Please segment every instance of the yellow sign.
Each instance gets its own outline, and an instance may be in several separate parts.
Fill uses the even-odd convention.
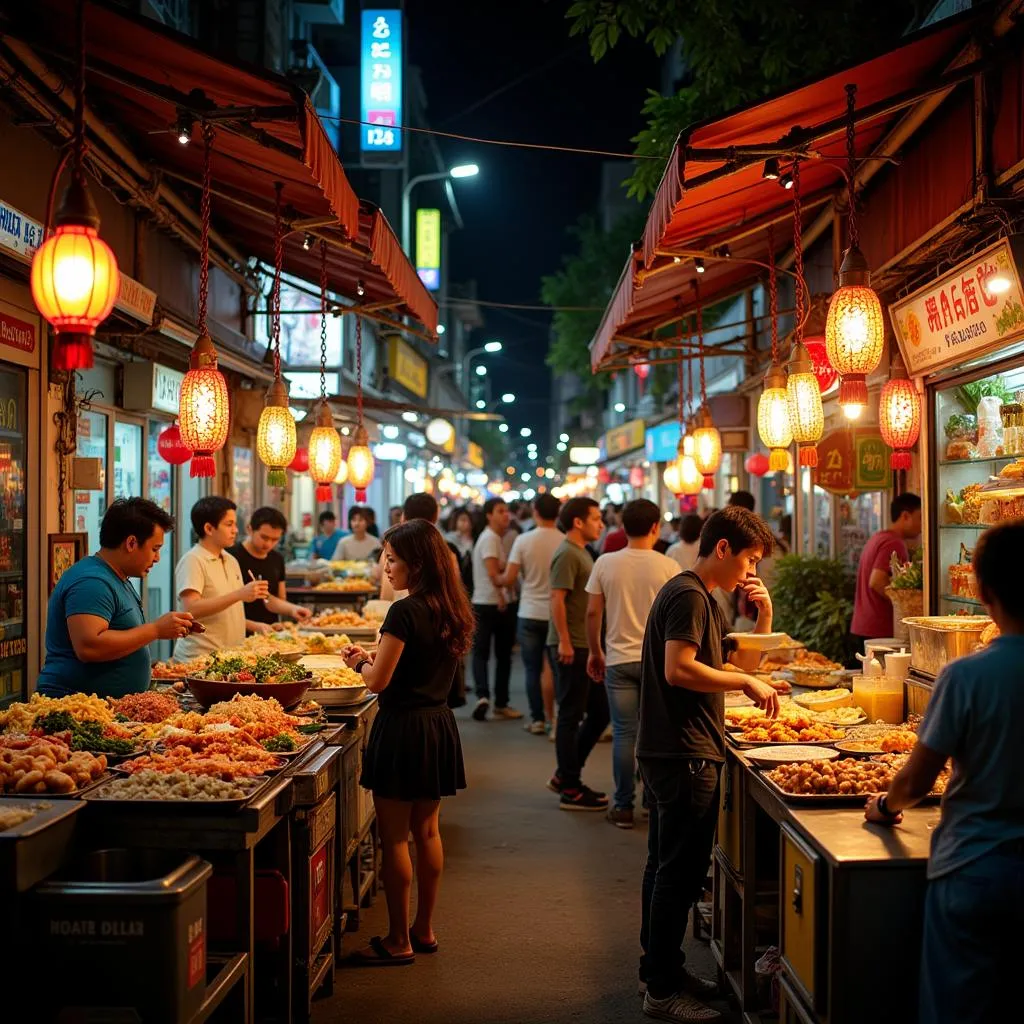
[[[643,419],[635,419],[607,431],[605,437],[605,445],[607,457],[612,458],[645,446],[645,424]]]
[[[440,282],[441,244],[441,214],[439,209],[422,208],[416,210],[416,266],[418,274],[426,287],[433,292],[439,289]]]
[[[477,444],[471,441],[467,441],[466,457],[468,462],[477,468],[482,469],[485,464],[485,457],[483,449]]]
[[[388,343],[389,365],[389,377],[420,398],[426,398],[428,391],[428,362],[397,336],[391,336]]]

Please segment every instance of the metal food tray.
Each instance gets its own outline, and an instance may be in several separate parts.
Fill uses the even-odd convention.
[[[832,740],[809,741],[797,740],[746,741],[740,739],[727,730],[726,737],[729,742],[739,749],[754,749],[772,746],[787,745],[815,747],[815,746],[832,747],[834,743],[839,742],[846,737],[838,737]]]
[[[325,708],[347,707],[363,703],[370,694],[366,687],[352,686],[354,687],[335,687],[311,688],[306,693],[313,694],[313,698]],[[350,691],[360,690],[358,696],[352,696]]]
[[[376,636],[379,627],[373,626],[348,627],[342,626],[321,626],[305,625],[299,629],[300,635],[304,633],[321,633],[326,636],[337,636],[345,634],[354,640],[358,637],[364,638]]]
[[[949,662],[975,650],[982,632],[993,621],[987,616],[911,616],[902,620],[909,630],[911,649],[911,668],[934,679]],[[943,623],[949,626],[943,629]]]
[[[57,871],[62,865],[70,846],[75,827],[75,816],[84,806],[83,802],[65,801],[38,809],[31,818],[0,833],[0,887],[8,891],[24,892]],[[0,807],[24,808],[24,803],[20,797],[16,800],[0,797]],[[50,803],[46,796],[36,796],[38,804]]]
[[[222,800],[173,800],[151,799],[122,799],[115,796],[103,796],[102,787],[95,787],[85,798],[91,805],[113,807],[120,809],[127,808],[152,810],[156,808],[167,809],[173,813],[186,814],[209,811],[220,812],[237,810],[248,804],[259,795],[270,785],[278,780],[268,775],[254,777],[247,781],[253,784],[250,792],[245,797]]]
[[[117,769],[110,767],[97,779],[93,781],[86,786],[67,793],[0,793],[0,799],[24,800],[28,799],[37,801],[60,800],[74,800],[91,791],[106,782],[112,777],[111,773]]]
[[[751,770],[756,771],[765,785],[778,797],[788,804],[800,806],[826,807],[831,806],[856,807],[863,808],[872,794],[791,794],[782,789],[767,774],[772,768],[755,767]],[[941,800],[941,795],[932,793],[922,798],[916,806],[938,804]],[[841,756],[838,760],[844,760]]]

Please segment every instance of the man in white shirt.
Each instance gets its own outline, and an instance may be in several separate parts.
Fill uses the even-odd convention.
[[[353,506],[349,513],[349,527],[352,533],[338,542],[334,556],[336,560],[370,561],[381,546],[380,540],[369,533],[370,520],[367,509],[359,506]]]
[[[542,735],[553,726],[554,682],[551,667],[545,652],[550,612],[550,567],[553,554],[564,538],[556,526],[561,504],[553,495],[546,493],[538,496],[533,503],[534,526],[516,538],[509,555],[507,568],[500,578],[504,586],[515,586],[521,576],[522,586],[518,608],[517,633],[526,675],[526,687],[531,719],[525,727],[531,734]]]
[[[192,525],[199,538],[198,543],[183,555],[175,569],[176,590],[182,610],[188,612],[206,627],[205,633],[193,633],[177,641],[173,653],[174,661],[185,661],[226,648],[237,647],[244,641],[247,625],[243,603],[266,599],[270,596],[268,582],[262,579],[243,581],[239,562],[226,550],[236,542],[238,532],[235,503],[223,497],[209,496],[197,501],[191,511]]]
[[[622,521],[627,537],[627,548],[604,555],[596,561],[586,589],[589,596],[587,610],[588,672],[593,680],[605,682],[613,732],[613,770],[615,793],[606,817],[618,828],[633,828],[635,793],[635,750],[638,727],[642,650],[648,612],[662,586],[681,571],[676,561],[653,550],[660,533],[661,513],[657,505],[645,499],[630,501],[623,510]],[[602,648],[601,627],[603,617],[606,621],[606,654]]]
[[[506,559],[504,540],[510,526],[510,509],[501,498],[491,498],[484,504],[487,525],[476,542],[473,553],[473,604],[477,625],[474,639],[472,663],[477,702],[472,717],[479,722],[485,720],[490,706],[490,691],[488,679],[488,666],[493,638],[496,665],[493,718],[522,719],[522,713],[509,706],[509,683],[511,671],[511,655],[515,637],[516,607],[511,601],[502,580]]]

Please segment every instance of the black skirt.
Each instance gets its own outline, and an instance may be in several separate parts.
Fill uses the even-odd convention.
[[[380,710],[373,724],[364,759],[360,785],[381,797],[405,801],[434,800],[454,795],[458,789],[467,788],[460,737],[454,716],[447,706],[425,708]]]

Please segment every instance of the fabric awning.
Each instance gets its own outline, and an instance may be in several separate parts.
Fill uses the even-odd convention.
[[[197,183],[202,179],[203,141],[198,122],[190,145],[180,145],[175,128],[179,109],[211,110],[216,132],[212,165],[214,226],[229,240],[243,242],[246,252],[274,265],[273,185],[281,181],[287,222],[294,228],[286,243],[284,270],[318,281],[319,248],[298,258],[306,229],[320,233],[330,241],[329,282],[331,289],[368,306],[390,309],[396,316],[411,315],[433,334],[437,325],[437,306],[415,273],[382,214],[370,204],[360,203],[308,96],[286,78],[255,67],[226,62],[205,51],[192,39],[157,23],[92,0],[86,15],[89,109],[130,139],[134,151],[170,176]],[[46,59],[53,52],[70,61],[74,53],[74,0],[34,0],[16,13],[15,30]],[[364,296],[356,297],[356,282],[363,284]]]
[[[629,339],[644,340],[654,328],[695,311],[698,278],[702,303],[710,304],[732,296],[764,277],[768,252],[767,231],[774,224],[776,255],[792,246],[792,194],[762,175],[764,160],[774,150],[783,152],[799,145],[809,153],[801,163],[801,191],[806,222],[844,186],[846,84],[856,83],[858,118],[855,137],[858,159],[868,156],[909,104],[908,95],[934,83],[969,35],[974,20],[959,18],[911,37],[900,48],[711,122],[695,125],[680,134],[650,209],[642,240],[634,249],[591,345],[591,365],[596,371],[630,346]],[[729,258],[719,258],[716,253],[726,243],[731,251]],[[700,255],[706,270],[698,275],[693,260]]]

